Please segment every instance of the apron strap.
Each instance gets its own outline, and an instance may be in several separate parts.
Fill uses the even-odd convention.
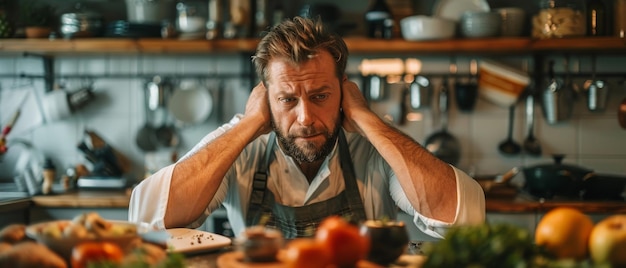
[[[254,176],[252,184],[252,189],[249,204],[248,212],[246,218],[247,225],[250,226],[258,222],[260,216],[262,205],[264,198],[267,181],[267,172],[269,169],[269,165],[273,160],[273,149],[275,145],[275,140],[276,134],[271,131],[268,141],[264,156]]]
[[[366,220],[366,215],[365,210],[356,179],[356,175],[350,152],[348,143],[343,130],[340,128],[339,135],[339,145],[340,163],[344,179],[345,189],[347,196],[347,200],[350,207],[351,215],[353,221],[362,221]]]

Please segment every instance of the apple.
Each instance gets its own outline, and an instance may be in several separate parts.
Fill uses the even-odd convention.
[[[592,260],[597,264],[609,264],[613,267],[626,267],[626,214],[619,214],[610,216],[596,224],[592,230],[589,240],[589,248]]]

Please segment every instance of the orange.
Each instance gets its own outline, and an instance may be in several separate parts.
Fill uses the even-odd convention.
[[[589,238],[594,225],[593,221],[589,217],[578,210],[573,208],[563,207],[559,207],[551,210],[539,221],[535,233],[535,243],[539,246],[543,247],[548,253],[559,259],[567,259],[582,260],[587,258],[589,252],[588,247]]]

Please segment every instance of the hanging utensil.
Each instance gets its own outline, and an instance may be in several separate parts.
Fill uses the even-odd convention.
[[[430,83],[428,79],[424,76],[416,75],[413,80],[409,85],[409,93],[408,95],[411,108],[416,110],[422,108],[428,107],[430,105],[431,93]]]
[[[542,149],[539,140],[535,138],[534,133],[534,113],[535,107],[534,103],[535,97],[535,85],[534,81],[531,81],[530,86],[527,88],[528,94],[526,98],[526,112],[527,134],[525,139],[523,143],[523,149],[528,155],[535,156],[540,156],[542,153]],[[527,71],[528,67],[527,66],[528,62],[524,62],[524,71]]]
[[[550,61],[548,72],[549,79],[548,86],[542,91],[542,105],[545,119],[550,124],[556,124],[567,120],[572,116],[573,94],[572,88],[564,87],[562,81],[554,76],[554,61]]]
[[[506,140],[500,143],[498,147],[499,150],[502,154],[511,156],[519,154],[521,150],[521,146],[516,142],[514,141],[512,136],[513,134],[513,128],[514,124],[515,112],[516,104],[509,106],[509,117],[508,134]]]
[[[454,86],[457,106],[461,112],[471,112],[474,108],[476,101],[478,97],[478,86],[476,76],[477,78],[477,61],[473,59],[470,62],[470,70],[467,82],[463,83],[456,83],[455,88]]]
[[[208,119],[213,109],[213,97],[207,88],[197,81],[189,80],[185,80],[180,82],[180,87],[176,89],[168,102],[168,107],[169,111],[174,117],[180,125],[190,125],[202,123]]]
[[[447,131],[448,119],[448,91],[447,87],[448,79],[447,77],[443,80],[439,95],[439,112],[441,115],[441,130],[431,135],[426,139],[425,148],[441,160],[453,165],[455,165],[459,162],[461,152],[458,140]]]
[[[608,83],[601,79],[596,79],[596,57],[594,54],[592,57],[592,76],[590,80],[585,81],[584,85],[585,93],[587,101],[587,107],[589,111],[596,112],[601,112],[605,110],[608,101],[609,91]]]
[[[170,118],[169,114],[168,114],[165,121],[155,130],[156,139],[161,146],[170,147],[175,147],[178,143],[178,136],[174,125]]]
[[[154,89],[157,89],[149,84],[146,88],[145,95],[144,111],[145,115],[145,121],[143,126],[137,132],[135,140],[137,145],[141,150],[145,152],[149,152],[157,150],[159,143],[156,136],[156,129],[154,125],[154,115],[155,111],[158,111],[158,100],[159,98],[155,96],[158,91]]]
[[[534,97],[532,94],[528,94],[526,101],[526,110],[527,134],[526,138],[523,143],[523,148],[526,153],[532,156],[540,156],[542,153],[542,149],[539,140],[535,138],[534,133]]]

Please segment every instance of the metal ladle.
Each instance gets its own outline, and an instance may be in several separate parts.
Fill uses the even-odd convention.
[[[523,143],[523,150],[528,154],[532,156],[540,156],[542,153],[542,149],[539,140],[535,138],[534,133],[534,114],[535,106],[534,108],[535,88],[535,84],[531,83],[530,87],[528,89],[528,95],[526,98],[526,115],[527,131],[527,135]],[[527,71],[527,62],[524,66],[524,71]]]
[[[430,135],[425,142],[425,148],[438,158],[452,165],[456,165],[460,159],[461,150],[459,142],[456,138],[447,131],[448,123],[448,90],[446,84],[449,82],[447,78],[444,78],[439,94],[439,111],[441,114],[441,130]]]
[[[534,133],[534,98],[533,94],[528,94],[526,101],[526,115],[527,129],[528,133],[523,143],[523,148],[526,153],[532,156],[540,156],[542,153],[542,149],[539,140],[535,138]]]
[[[512,137],[513,133],[514,120],[515,114],[515,104],[514,104],[510,106],[509,111],[509,119],[508,134],[507,139],[499,144],[498,148],[501,153],[507,155],[515,155],[519,154],[521,150],[521,146],[516,142],[514,141]]]

